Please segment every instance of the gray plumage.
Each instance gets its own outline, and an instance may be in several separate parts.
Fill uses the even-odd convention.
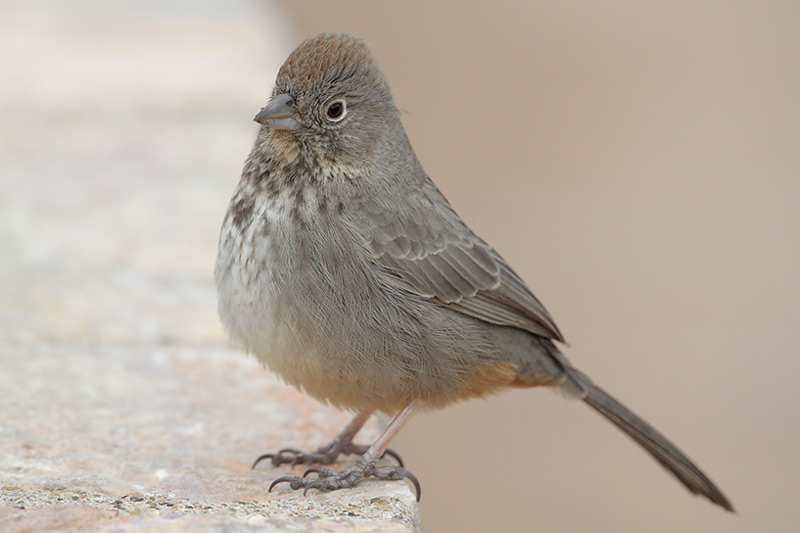
[[[421,168],[404,131],[388,85],[366,43],[348,35],[324,34],[308,40],[292,53],[279,72],[271,103],[256,118],[263,124],[223,222],[215,273],[221,318],[235,339],[288,382],[329,404],[363,413],[380,410],[392,415],[411,404],[437,408],[464,399],[494,393],[508,387],[557,386],[580,398],[632,437],[688,488],[731,511],[731,504],[709,479],[668,440],[573,368],[552,342],[563,340],[552,318],[516,273],[491,247],[468,228]]]

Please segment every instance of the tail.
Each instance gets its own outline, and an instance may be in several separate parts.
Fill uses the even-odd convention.
[[[729,511],[734,512],[732,504],[721,491],[696,465],[673,444],[646,422],[592,382],[588,377],[579,371],[571,368],[568,371],[570,377],[576,382],[583,393],[581,399],[623,431],[639,444],[665,468],[678,478],[690,492],[704,496],[714,503]]]

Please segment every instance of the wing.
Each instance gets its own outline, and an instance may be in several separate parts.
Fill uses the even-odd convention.
[[[561,334],[547,311],[503,258],[466,226],[431,182],[427,181],[422,186],[404,197],[399,204],[381,203],[374,199],[368,200],[361,209],[358,225],[362,231],[366,229],[367,248],[371,251],[380,275],[386,282],[464,314],[494,324],[519,328],[544,337],[563,341]]]

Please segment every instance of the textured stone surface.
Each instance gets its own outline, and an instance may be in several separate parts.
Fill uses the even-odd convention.
[[[304,472],[302,467],[249,466],[257,455],[286,446],[311,449],[330,440],[349,420],[349,415],[317,404],[277,380],[229,343],[217,320],[212,274],[219,224],[257,126],[249,122],[266,96],[276,68],[289,49],[279,14],[266,5],[247,2],[119,3],[86,2],[70,5],[40,1],[3,3],[0,19],[0,59],[5,67],[0,87],[0,454],[0,530],[5,531],[197,531],[411,531],[418,523],[416,502],[406,483],[367,482],[351,491],[303,496],[280,487],[268,495],[268,484],[278,476]],[[378,434],[373,422],[359,439],[367,442]]]
[[[196,528],[246,530],[253,528],[280,531],[322,530],[411,531],[417,522],[415,500],[407,485],[401,483],[367,482],[352,490],[324,494],[309,492],[307,496],[280,488],[268,494],[265,489],[276,476],[303,472],[303,467],[261,465],[252,471],[249,465],[258,454],[284,446],[315,447],[328,441],[348,421],[349,415],[321,406],[276,380],[251,359],[225,347],[91,341],[81,342],[6,341],[0,344],[0,389],[3,393],[0,429],[0,529],[4,531],[56,529],[65,530],[149,530],[153,528],[190,531]],[[364,430],[364,440],[376,437],[374,424]]]

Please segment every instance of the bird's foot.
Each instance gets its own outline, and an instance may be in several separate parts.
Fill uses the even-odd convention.
[[[417,502],[421,495],[420,484],[414,475],[400,466],[389,466],[377,465],[375,461],[370,461],[361,456],[352,468],[341,472],[337,472],[329,469],[314,467],[308,469],[302,477],[282,476],[272,482],[269,488],[269,492],[277,485],[284,482],[289,483],[291,490],[303,489],[305,495],[310,489],[316,489],[325,492],[346,488],[353,488],[364,479],[370,477],[385,480],[399,480],[407,478],[415,485]],[[306,477],[312,473],[317,473],[317,478]]]
[[[309,465],[316,464],[328,465],[334,463],[340,455],[363,455],[368,449],[368,445],[359,445],[336,438],[330,443],[317,449],[313,452],[305,452],[291,448],[285,448],[275,453],[269,453],[259,456],[252,465],[252,469],[263,460],[270,460],[273,466],[278,466],[289,463],[292,467],[299,464]],[[403,462],[399,455],[391,449],[387,449],[382,456],[392,456],[402,468]]]

